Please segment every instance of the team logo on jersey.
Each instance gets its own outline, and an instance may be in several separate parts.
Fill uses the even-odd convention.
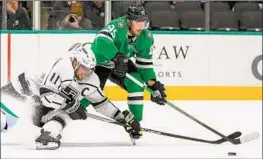
[[[124,28],[124,24],[122,22],[118,22],[117,25],[119,28]]]
[[[67,86],[63,88],[62,89],[60,92],[63,96],[70,100],[75,99],[77,98],[80,93],[79,91],[71,86]]]

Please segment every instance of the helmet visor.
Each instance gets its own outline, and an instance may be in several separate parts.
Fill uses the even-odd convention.
[[[144,17],[142,18],[140,18],[132,21],[133,24],[137,26],[135,27],[142,30],[144,29],[148,29],[149,25],[149,21],[148,18]]]

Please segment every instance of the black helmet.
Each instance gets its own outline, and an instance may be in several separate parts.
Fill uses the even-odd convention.
[[[127,13],[127,18],[132,21],[134,20],[139,21],[147,21],[148,19],[146,12],[143,6],[139,5],[132,5],[128,8]]]

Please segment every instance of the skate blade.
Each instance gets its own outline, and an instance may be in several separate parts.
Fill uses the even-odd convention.
[[[36,142],[35,145],[35,150],[57,150],[55,149],[59,148],[59,144],[54,142],[50,142],[46,145],[41,144],[43,143]]]
[[[133,145],[136,145],[136,140],[131,138],[131,141]]]

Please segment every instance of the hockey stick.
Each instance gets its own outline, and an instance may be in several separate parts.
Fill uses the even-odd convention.
[[[207,140],[196,138],[185,136],[173,134],[160,131],[146,128],[142,128],[143,131],[145,132],[152,133],[158,135],[160,135],[170,137],[183,139],[198,142],[200,142],[212,144],[220,144],[224,142],[226,142],[226,140],[222,138],[217,140]],[[88,113],[87,112],[87,116],[94,119],[102,121],[113,124],[121,126],[125,126],[124,125],[116,121],[110,119],[95,115]],[[230,135],[227,137],[233,139],[238,137],[241,136],[241,132],[235,132]]]
[[[142,128],[143,131],[152,133],[165,136],[169,136],[171,137],[184,139],[188,140],[201,142],[213,144],[220,144],[226,141],[226,140],[221,138],[221,139],[213,141],[212,141],[201,139],[190,137],[179,135],[172,134],[163,132],[150,129]],[[76,94],[72,91],[74,91],[74,88],[68,86],[64,88],[63,91],[58,92],[54,90],[52,91],[55,93],[65,98],[70,101],[74,98],[76,97],[76,95],[72,96],[73,93]],[[91,114],[87,114],[87,115],[96,119],[104,121],[109,123],[113,123],[114,124],[123,126],[123,125],[115,121],[105,118],[97,116]],[[228,136],[230,138],[236,138],[242,135],[241,134],[240,132],[235,132]]]
[[[201,125],[207,129],[223,138],[225,140],[230,142],[235,145],[240,144],[251,141],[257,138],[258,138],[259,135],[258,132],[254,132],[247,135],[241,138],[235,139],[230,138],[217,131],[209,126],[200,121],[191,115],[181,109],[172,103],[166,100],[165,103],[174,109],[178,111],[194,121]],[[144,84],[139,81],[130,75],[131,74],[126,73],[126,77],[128,78],[141,87],[145,89],[151,93],[152,95],[153,91]]]
[[[207,140],[195,138],[186,136],[178,135],[173,134],[159,131],[154,130],[145,128],[142,128],[143,131],[146,132],[152,133],[165,136],[177,138],[188,140],[199,142],[214,144],[220,144],[224,142],[226,142],[226,140],[222,138],[214,141]],[[124,125],[116,121],[109,119],[98,116],[91,114],[87,113],[87,116],[92,118],[95,119],[110,123],[117,125],[124,126]],[[65,91],[63,92],[54,92],[71,101],[72,100],[72,96],[68,95]],[[240,136],[241,136],[241,132],[234,132],[227,137],[232,138],[236,138]],[[68,88],[64,90],[73,90]]]

